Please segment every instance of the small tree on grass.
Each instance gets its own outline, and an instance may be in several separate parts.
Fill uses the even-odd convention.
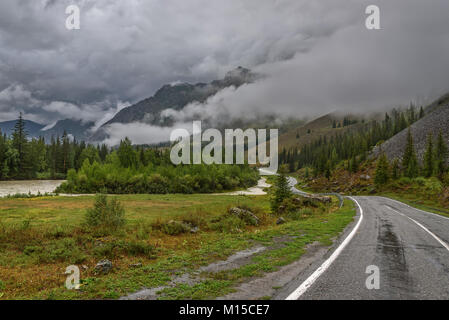
[[[85,218],[87,225],[91,227],[98,228],[110,231],[114,231],[125,225],[125,212],[124,208],[120,202],[115,198],[108,200],[107,196],[103,194],[100,194],[95,197],[95,202],[93,208],[88,209],[86,213]]]
[[[377,166],[375,174],[375,184],[379,186],[385,185],[388,181],[390,179],[389,170],[389,165],[388,160],[385,154],[383,153],[380,157],[377,163]]]
[[[286,174],[286,170],[285,166],[282,166],[279,171],[280,171],[278,176],[276,178],[275,186],[274,195],[271,202],[272,212],[277,212],[279,208],[279,207],[284,200],[291,197],[292,195]]]

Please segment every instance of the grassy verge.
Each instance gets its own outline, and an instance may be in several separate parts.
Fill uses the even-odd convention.
[[[252,263],[231,272],[205,275],[204,280],[192,286],[182,285],[164,291],[161,296],[166,299],[189,298],[199,299],[215,297],[230,292],[235,284],[247,278],[271,271],[300,257],[303,253],[307,244],[319,241],[326,245],[353,219],[354,211],[351,203],[346,203],[344,208],[338,211],[335,204],[328,210],[277,226],[275,217],[269,214],[269,199],[265,196],[161,195],[125,195],[117,197],[124,205],[128,222],[124,230],[107,235],[86,231],[82,224],[86,209],[92,206],[94,199],[90,197],[47,197],[24,199],[0,199],[0,299],[114,299],[145,287],[155,287],[167,284],[172,278],[184,273],[188,273],[215,261],[225,259],[233,253],[254,246],[255,242],[270,246],[276,242],[275,238],[284,235],[291,236],[291,240],[281,247],[255,257]],[[262,222],[259,226],[241,225],[227,225],[236,221],[218,220],[230,206],[244,206],[256,211]],[[200,232],[171,235],[157,227],[172,219],[194,221],[200,226]],[[64,287],[66,267],[73,264],[80,266],[82,286],[80,290],[68,290]],[[94,272],[95,263],[104,258],[110,259],[113,264],[112,272],[106,275],[99,275]]]
[[[234,287],[247,279],[263,275],[264,273],[276,271],[281,267],[287,265],[300,258],[306,251],[306,246],[313,243],[318,242],[322,245],[328,246],[332,244],[332,240],[341,233],[348,224],[352,221],[355,214],[355,210],[352,201],[346,200],[344,205],[341,209],[321,214],[316,214],[311,217],[297,221],[292,221],[282,226],[265,230],[249,236],[249,239],[268,247],[274,248],[254,257],[251,262],[237,269],[230,270],[214,273],[203,274],[204,278],[200,283],[191,286],[184,284],[180,284],[173,288],[164,289],[161,293],[161,299],[210,299],[225,295],[234,291]],[[280,246],[277,240],[280,237],[287,238],[290,240],[283,242]]]
[[[400,194],[389,192],[381,193],[378,195],[382,196],[397,200],[419,209],[437,214],[447,217],[449,217],[449,211],[446,207],[442,207],[439,202],[430,199],[420,198],[413,194]]]

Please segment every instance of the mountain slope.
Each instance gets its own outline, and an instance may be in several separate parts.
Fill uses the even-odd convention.
[[[285,133],[280,135],[279,140],[279,150],[285,149],[288,150],[292,148],[300,148],[307,144],[315,141],[321,137],[327,137],[327,138],[343,133],[349,129],[354,128],[361,124],[353,124],[348,126],[333,128],[334,122],[342,124],[344,116],[334,113],[330,113],[313,120],[300,127],[292,129]],[[348,117],[353,120],[357,117]]]
[[[164,121],[169,121],[160,117],[160,112],[166,109],[170,108],[178,111],[188,104],[195,101],[199,102],[203,102],[209,97],[215,94],[226,87],[233,86],[237,87],[254,80],[255,76],[249,69],[240,67],[227,73],[224,79],[213,81],[207,84],[203,83],[192,84],[186,83],[171,85],[165,85],[156,92],[154,96],[139,102],[132,106],[123,109],[109,121],[105,125],[118,122],[121,123],[144,122],[154,124],[165,125]]]
[[[428,133],[432,133],[435,140],[441,130],[446,144],[449,144],[449,101],[442,98],[437,101],[443,101],[443,103],[433,104],[426,108],[427,115],[413,124],[410,128],[413,136],[415,149],[420,162],[422,161],[425,151]],[[382,152],[384,152],[391,161],[396,158],[401,159],[405,149],[407,133],[408,129],[407,128],[385,142],[380,146],[373,149],[373,155],[377,156]]]
[[[61,137],[65,132],[69,135],[73,136],[77,140],[86,140],[89,136],[91,132],[90,129],[94,126],[95,122],[83,122],[80,120],[64,119],[66,120],[59,120],[54,126],[47,130],[40,132],[40,135],[44,137],[48,142],[51,138],[51,136],[57,137],[57,136]]]
[[[183,83],[171,85],[165,85],[160,89],[153,96],[121,110],[112,119],[107,122],[91,137],[90,141],[100,141],[106,138],[105,127],[114,123],[125,123],[141,122],[157,126],[169,126],[173,125],[173,121],[170,117],[160,116],[163,111],[168,109],[181,110],[187,105],[193,102],[204,102],[210,97],[214,95],[224,88],[232,86],[238,87],[246,83],[250,83],[256,80],[258,76],[248,69],[239,67],[229,72],[228,72],[224,78],[220,80],[215,80],[209,83],[199,83],[195,84]]]

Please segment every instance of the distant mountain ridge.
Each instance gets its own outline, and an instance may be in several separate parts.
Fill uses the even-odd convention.
[[[57,137],[61,137],[65,132],[77,140],[87,140],[91,133],[91,129],[94,125],[94,122],[83,122],[79,120],[66,119],[57,121],[55,125],[47,130],[42,130],[48,126],[29,120],[25,120],[25,128],[29,138],[35,138],[44,137],[47,142],[51,139],[52,136]],[[12,134],[17,120],[12,120],[8,121],[0,122],[0,129],[3,135],[5,132],[8,136]]]
[[[40,132],[46,126],[30,120],[24,120],[25,124],[25,127],[27,132],[30,137],[38,137]],[[12,120],[8,121],[0,122],[0,129],[2,134],[10,135],[13,133],[15,124],[16,124],[17,120]]]
[[[91,137],[90,141],[103,141],[107,136],[104,128],[113,123],[120,123],[124,124],[136,122],[140,122],[157,126],[171,126],[175,122],[169,117],[161,117],[162,112],[168,109],[181,110],[190,103],[196,102],[203,103],[210,97],[216,94],[222,89],[233,86],[238,87],[248,83],[254,82],[260,76],[243,67],[239,67],[227,73],[223,79],[211,81],[210,83],[200,83],[192,84],[188,83],[168,84],[163,86],[152,96],[122,110],[115,115],[112,119],[107,122]]]

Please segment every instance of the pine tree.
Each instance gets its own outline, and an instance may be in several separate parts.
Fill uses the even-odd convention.
[[[284,200],[291,197],[291,192],[290,188],[286,174],[287,169],[283,166],[279,169],[279,174],[276,179],[275,186],[275,191],[274,196],[272,199],[271,204],[272,212],[277,212],[279,208],[279,207]]]
[[[399,179],[400,175],[399,161],[396,157],[392,165],[392,179],[395,180]]]
[[[419,117],[420,119],[424,117],[425,116],[425,112],[422,106],[420,108]]]
[[[402,165],[405,171],[405,175],[410,178],[413,178],[417,176],[419,168],[417,159],[410,127],[409,127],[407,135],[407,138],[406,147],[404,152]]]
[[[377,163],[377,166],[375,174],[375,178],[374,180],[376,185],[380,186],[384,185],[388,182],[390,178],[389,173],[389,165],[388,160],[384,152],[380,157]]]
[[[424,156],[424,176],[428,178],[432,176],[434,172],[434,157],[433,142],[433,138],[432,133],[429,133],[427,141],[426,150]]]
[[[29,167],[27,161],[27,133],[25,129],[25,123],[22,116],[22,113],[20,113],[19,118],[16,123],[14,127],[14,131],[12,135],[12,143],[13,147],[17,150],[18,154],[18,168],[16,168],[17,172],[20,177],[25,177],[28,175]]]
[[[295,172],[295,162],[293,157],[291,157],[289,163],[289,172]]]
[[[447,171],[447,166],[448,148],[444,140],[441,130],[440,130],[437,141],[435,156],[436,160],[436,169],[439,177],[442,178],[443,174]]]

